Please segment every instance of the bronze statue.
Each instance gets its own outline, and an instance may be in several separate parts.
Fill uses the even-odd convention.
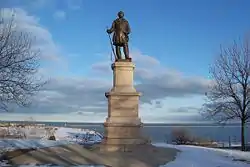
[[[126,60],[130,60],[129,53],[128,43],[129,39],[130,27],[128,21],[124,18],[124,14],[121,10],[119,13],[118,11],[118,17],[117,19],[113,21],[112,26],[110,29],[107,29],[107,33],[109,34],[113,33],[113,45],[115,46],[116,50],[116,58],[117,60],[121,60],[122,59],[121,52],[121,47],[123,47],[123,50],[125,57]]]

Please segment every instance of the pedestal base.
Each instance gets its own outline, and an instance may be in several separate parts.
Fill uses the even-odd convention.
[[[141,133],[141,131],[142,123],[137,124],[129,123],[131,122],[125,123],[112,123],[106,122],[104,123],[105,131],[105,137],[101,145],[102,145],[101,148],[102,151],[128,151],[132,149],[137,145],[139,145],[147,143],[147,141],[143,136]]]
[[[138,142],[140,142],[140,144],[112,144],[106,143],[104,142],[100,144],[100,148],[99,146],[101,152],[128,152],[133,151],[137,147],[141,145],[150,144],[145,141],[147,140],[139,139],[133,139],[136,140]]]

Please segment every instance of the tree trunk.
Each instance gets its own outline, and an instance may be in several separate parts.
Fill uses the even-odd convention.
[[[244,151],[245,151],[245,120],[241,120],[241,150]]]

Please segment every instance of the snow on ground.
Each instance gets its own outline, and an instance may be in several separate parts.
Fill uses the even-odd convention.
[[[89,145],[97,143],[100,143],[102,139],[102,135],[99,133],[92,130],[85,129],[63,128],[54,128],[56,129],[54,133],[55,137],[56,137],[56,141],[48,140],[48,136],[46,136],[46,129],[43,127],[24,127],[26,128],[11,127],[5,128],[1,127],[1,130],[8,131],[8,136],[18,136],[27,137],[24,139],[10,139],[6,138],[0,139],[0,154],[4,152],[13,150],[18,149],[30,149],[35,148],[33,149],[48,147],[72,143],[75,143],[85,145]]]
[[[54,135],[55,135],[56,140],[62,141],[67,140],[65,141],[75,142],[79,144],[91,144],[100,143],[102,140],[102,135],[99,133],[95,131],[86,129],[82,129],[66,128],[57,128]]]
[[[154,146],[175,148],[181,151],[182,152],[179,152],[175,160],[165,165],[159,166],[162,167],[213,167],[249,167],[250,165],[250,152],[243,152],[235,150],[226,150],[210,148],[194,146],[180,145],[173,145],[161,143],[158,143],[153,145],[156,145]],[[249,162],[241,162],[244,160]]]
[[[67,144],[69,144],[69,142],[67,141],[59,141],[45,140],[27,139],[3,139],[1,140],[0,141],[0,154],[1,152],[12,151],[18,149],[34,149],[50,147]]]
[[[239,142],[230,142],[232,143],[226,142],[217,142],[215,143],[219,146],[217,147],[231,147],[229,146],[233,147],[237,147],[241,146],[241,143]],[[249,143],[245,143],[248,145],[250,145],[250,142],[247,142]]]
[[[45,127],[32,126],[20,127],[11,126],[9,127],[0,127],[0,133],[5,133],[5,135],[18,137],[21,138],[38,139],[43,137],[44,135],[45,137],[46,132]]]
[[[0,136],[1,138],[1,134],[5,133],[5,138],[16,138],[37,139],[48,139],[50,135],[51,136],[55,136],[56,140],[60,140],[74,142],[80,144],[92,144],[101,142],[102,138],[103,138],[101,134],[93,130],[83,129],[72,128],[58,127],[45,127],[27,126],[25,127],[0,127]]]
[[[45,136],[45,130],[42,131],[42,127],[35,130],[33,129],[35,128],[8,128],[8,134],[10,135],[14,135],[19,134],[24,132],[27,139],[7,139],[5,138],[0,140],[0,154],[4,152],[13,150],[18,149],[30,149],[35,148],[33,149],[48,147],[72,143],[75,143],[85,145],[89,145],[97,143],[100,143],[102,139],[102,135],[97,132],[90,130],[85,129],[63,128],[55,128],[58,130],[55,130],[54,134],[56,138],[56,141],[49,140],[45,140],[49,137]],[[34,134],[32,135],[34,136],[29,138],[28,134]],[[46,138],[42,139],[42,136]]]
[[[0,139],[0,156],[2,155],[1,154],[7,151],[11,151],[19,149],[36,149],[50,147],[67,144],[74,143],[86,145],[93,144],[101,142],[102,138],[101,134],[92,130],[85,129],[65,128],[55,128],[54,135],[56,139],[56,141],[51,140],[47,140],[48,136],[46,135],[48,135],[44,127],[30,127],[20,128],[14,127],[11,127],[7,128],[1,128],[1,130],[5,130],[8,131],[8,135],[13,136],[19,136],[26,137],[26,139]],[[105,167],[102,165],[80,165],[76,167]],[[51,165],[53,164],[49,164],[47,165],[37,165],[40,167],[59,167],[61,166]],[[8,166],[6,161],[1,161],[0,166]],[[22,165],[18,167],[29,167],[38,166],[33,164],[34,165]]]
[[[62,166],[50,164],[38,165],[34,164],[31,164],[27,165],[20,165],[15,167],[64,167]],[[105,167],[107,166],[99,165],[78,165],[74,166],[71,167]],[[12,165],[8,165],[10,164],[4,162],[2,163],[0,162],[1,167],[9,167]]]
[[[56,137],[56,141],[48,140],[48,136],[46,136],[45,128],[40,128],[28,127],[24,128],[11,127],[7,128],[1,128],[1,130],[8,130],[8,135],[11,136],[19,135],[22,136],[26,136],[26,139],[7,139],[9,138],[0,139],[0,153],[6,151],[8,151],[18,149],[40,148],[55,146],[59,145],[72,143],[85,144],[93,144],[101,142],[102,138],[101,134],[92,130],[85,129],[63,128],[54,128],[56,129],[54,133],[55,137]]]
[[[0,140],[0,157],[4,152],[11,151],[19,149],[36,149],[50,147],[61,145],[69,144],[69,142],[67,141],[58,141],[46,140],[28,139],[4,139]],[[0,162],[0,166],[10,166],[6,160],[1,160]],[[31,165],[30,167],[33,166],[35,165]],[[22,167],[24,167],[23,165]]]
[[[53,133],[56,139],[56,141],[47,140],[49,136],[46,136],[46,129],[43,127],[24,127],[26,128],[11,127],[5,128],[1,127],[1,131],[2,130],[8,131],[8,136],[18,136],[27,137],[24,139],[7,139],[9,138],[0,139],[0,153],[6,151],[17,149],[39,148],[49,147],[59,145],[72,143],[83,144],[83,145],[87,144],[87,145],[91,144],[100,143],[102,139],[102,135],[99,133],[92,130],[85,129],[65,128],[61,127],[57,128],[53,128],[56,130]]]

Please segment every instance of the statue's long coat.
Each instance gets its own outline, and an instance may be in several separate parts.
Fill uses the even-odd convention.
[[[130,28],[129,24],[127,20],[123,18],[119,18],[115,20],[114,20],[112,24],[112,26],[110,30],[113,32],[114,32],[113,37],[113,44],[117,46],[123,46],[128,43],[129,39],[128,35],[130,32]]]

